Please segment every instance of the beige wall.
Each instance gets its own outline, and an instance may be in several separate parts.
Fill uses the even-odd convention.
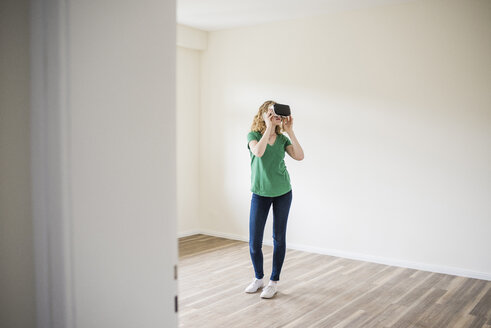
[[[35,312],[34,307],[34,275],[33,242],[30,197],[29,138],[29,42],[28,1],[9,0],[0,2],[0,191],[0,327],[34,327]]]
[[[178,231],[180,235],[190,234],[200,228],[199,211],[199,144],[200,132],[199,128],[200,106],[200,89],[201,51],[182,47],[177,47],[177,74],[176,76],[177,88],[177,169]]]
[[[178,24],[176,27],[178,36],[176,40],[177,48],[176,86],[177,90],[176,96],[177,148],[176,160],[177,164],[177,198],[178,236],[184,236],[200,232],[199,184],[200,178],[200,150],[199,146],[200,134],[201,94],[201,62],[202,52],[207,48],[207,32]]]
[[[287,243],[291,247],[424,269],[491,279],[491,201],[491,96],[491,2],[483,0],[425,0],[319,17],[208,33],[208,49],[203,53],[202,72],[202,106],[200,144],[201,161],[200,185],[201,218],[202,230],[247,241],[250,203],[250,161],[245,139],[253,116],[263,101],[271,99],[292,105],[295,130],[306,154],[303,162],[286,159],[293,183],[293,203],[288,226]],[[265,233],[265,243],[272,243],[272,220],[270,216]]]

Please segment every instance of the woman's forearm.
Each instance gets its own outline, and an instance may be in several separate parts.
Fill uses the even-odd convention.
[[[302,148],[296,137],[295,132],[294,134],[293,130],[289,130],[291,131],[287,132],[289,136],[292,143],[294,156],[296,160],[303,160],[304,156],[304,153]]]
[[[255,156],[260,157],[263,155],[266,149],[268,142],[269,137],[272,129],[268,127],[263,135],[256,145],[253,147],[252,152]]]

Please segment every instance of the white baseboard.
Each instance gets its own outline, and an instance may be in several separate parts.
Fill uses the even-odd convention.
[[[197,234],[201,234],[203,233],[199,230],[190,230],[188,231],[183,232],[179,233],[178,234],[178,238],[186,237]]]
[[[312,246],[297,244],[287,243],[287,248],[302,251],[339,257],[388,265],[438,273],[446,274],[465,277],[491,281],[491,273],[479,272],[459,268],[435,265],[424,263],[414,262],[375,256],[366,254],[356,253],[332,249],[326,249]],[[199,230],[187,231],[178,235],[179,238],[196,234],[203,234],[218,237],[248,242],[248,237],[226,233],[219,232],[203,229]],[[269,246],[273,246],[272,239],[265,239],[262,243]]]

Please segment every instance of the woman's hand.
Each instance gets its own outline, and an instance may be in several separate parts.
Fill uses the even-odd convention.
[[[283,119],[283,128],[289,135],[293,130],[293,118],[291,115]]]
[[[277,125],[281,124],[281,120],[278,116],[274,115],[273,111],[270,108],[267,113],[263,113],[263,119],[266,125],[266,128],[269,129],[275,128]]]

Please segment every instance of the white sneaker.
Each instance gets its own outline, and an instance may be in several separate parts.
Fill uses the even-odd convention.
[[[253,293],[257,291],[260,288],[264,287],[263,279],[260,279],[254,278],[252,282],[246,287],[245,292],[248,293]]]
[[[260,296],[262,297],[260,298],[271,298],[276,294],[277,290],[277,284],[275,283],[271,284],[271,283],[264,288]]]

